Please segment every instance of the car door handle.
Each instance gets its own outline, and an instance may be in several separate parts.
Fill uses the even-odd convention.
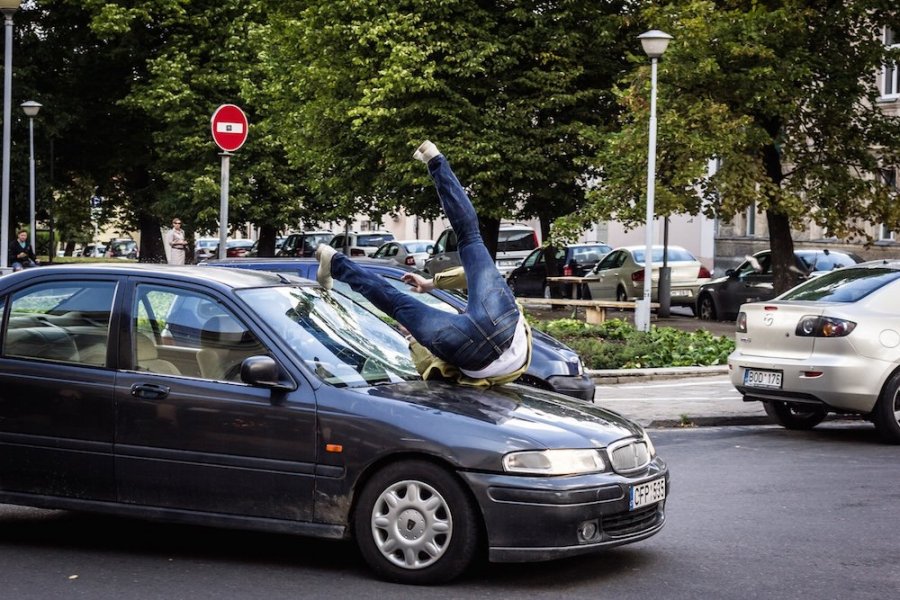
[[[165,398],[169,395],[170,389],[168,386],[152,384],[134,384],[131,388],[131,394],[132,396],[144,399],[160,399]]]

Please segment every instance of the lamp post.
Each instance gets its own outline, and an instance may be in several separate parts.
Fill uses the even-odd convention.
[[[21,4],[20,0],[0,0],[0,10],[3,14],[5,19],[4,87],[4,93],[2,145],[2,194],[0,210],[0,273],[8,267],[9,223],[9,183],[11,99],[12,75],[12,52],[13,16]]]
[[[29,143],[30,153],[29,168],[30,180],[29,178],[30,235],[32,247],[36,250],[37,246],[37,237],[35,223],[35,166],[34,155],[33,124],[34,118],[38,113],[42,105],[34,101],[26,101],[20,105],[24,112],[29,119]],[[51,247],[48,251],[48,255],[54,253]]]
[[[658,30],[652,30],[639,35],[644,52],[651,58],[651,97],[649,131],[647,186],[646,228],[644,265],[644,280],[643,299],[636,301],[635,314],[635,327],[641,331],[649,331],[650,323],[650,307],[652,295],[653,231],[655,188],[656,116],[656,95],[657,67],[658,59],[663,55],[672,36]]]

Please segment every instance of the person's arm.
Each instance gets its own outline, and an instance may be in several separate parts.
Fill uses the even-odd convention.
[[[433,283],[434,287],[441,289],[455,289],[459,290],[467,288],[467,282],[463,266],[448,269],[439,273],[434,276]]]
[[[419,275],[412,273],[406,273],[401,278],[401,280],[411,286],[417,293],[426,293],[434,289],[434,282]]]

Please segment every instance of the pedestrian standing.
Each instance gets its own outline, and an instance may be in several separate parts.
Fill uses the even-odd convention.
[[[172,265],[184,265],[185,261],[187,244],[185,233],[182,228],[182,223],[180,218],[175,218],[172,223],[173,227],[166,235],[165,242],[170,248],[168,263]]]

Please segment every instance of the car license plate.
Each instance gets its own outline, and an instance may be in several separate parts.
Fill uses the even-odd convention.
[[[689,290],[671,290],[670,292],[670,296],[687,296],[691,295],[691,291]]]
[[[748,387],[779,389],[782,387],[782,371],[771,371],[747,369],[744,373],[744,385]]]
[[[665,478],[659,478],[654,480],[641,484],[632,487],[630,493],[630,503],[629,510],[635,510],[664,500],[666,496],[666,489]]]

